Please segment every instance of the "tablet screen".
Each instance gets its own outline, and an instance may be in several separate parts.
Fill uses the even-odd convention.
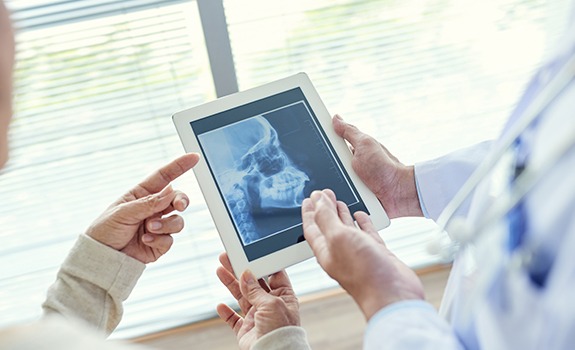
[[[190,122],[209,168],[249,261],[254,260],[303,241],[303,233],[301,215],[301,203],[312,191],[328,188],[334,191],[338,199],[346,203],[352,213],[359,210],[369,212],[332,147],[300,88],[295,88],[232,109]]]

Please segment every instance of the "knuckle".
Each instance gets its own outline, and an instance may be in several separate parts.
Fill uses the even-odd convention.
[[[271,307],[275,310],[277,310],[281,308],[285,305],[283,300],[277,296],[269,301],[270,307]]]
[[[332,245],[337,247],[340,246],[346,245],[350,242],[348,242],[348,238],[346,234],[340,230],[338,230],[332,237],[331,241]]]
[[[253,300],[251,299],[257,298],[259,294],[262,289],[260,286],[250,286],[252,287],[248,287],[247,295],[246,295],[248,299]]]
[[[286,304],[290,304],[295,305],[299,308],[299,301],[298,297],[294,294],[289,293],[291,294],[287,295],[286,294],[283,298]]]
[[[165,223],[167,227],[169,227],[172,231],[177,232],[181,231],[184,227],[184,223],[183,218],[177,215],[167,218]]]
[[[364,134],[360,134],[362,135],[358,137],[356,144],[356,148],[366,148],[373,147],[380,144],[376,141],[376,140],[369,136]]]
[[[150,209],[155,209],[159,201],[159,198],[155,195],[149,195],[145,197],[143,201],[145,206],[149,208]]]

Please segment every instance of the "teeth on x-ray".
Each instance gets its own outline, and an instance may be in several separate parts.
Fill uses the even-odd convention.
[[[261,135],[243,156],[237,167],[222,174],[222,180],[226,183],[225,190],[225,195],[237,225],[242,233],[245,245],[260,238],[255,228],[252,215],[260,213],[262,209],[273,208],[294,208],[300,206],[304,198],[305,181],[309,181],[309,177],[302,171],[296,168],[282,149],[276,131],[264,117],[253,117],[248,122],[242,123],[242,133],[248,133],[254,135]]]

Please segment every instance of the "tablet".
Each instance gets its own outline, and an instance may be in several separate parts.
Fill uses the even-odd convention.
[[[347,204],[351,212],[363,211],[369,214],[377,230],[389,226],[389,219],[375,196],[354,173],[351,166],[351,153],[345,141],[336,134],[332,126],[331,117],[307,75],[300,73],[271,83],[224,97],[174,114],[173,121],[186,152],[199,152],[203,159],[194,167],[194,172],[224,246],[237,276],[249,268],[259,279],[313,256],[311,249],[303,236],[301,213],[301,202],[315,190],[331,188],[339,199]]]

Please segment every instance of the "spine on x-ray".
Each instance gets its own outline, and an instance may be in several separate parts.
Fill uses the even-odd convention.
[[[248,197],[246,195],[245,191],[236,185],[232,191],[228,195],[228,202],[237,227],[244,242],[244,244],[250,243],[258,238],[250,211],[250,206]]]

